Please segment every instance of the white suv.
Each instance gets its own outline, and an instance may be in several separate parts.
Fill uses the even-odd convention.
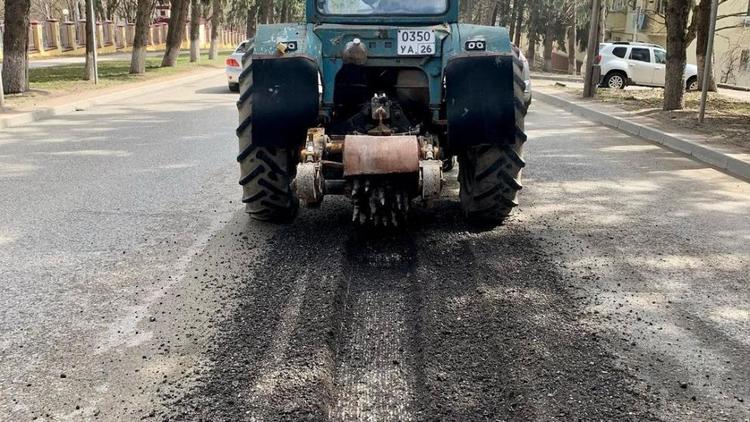
[[[638,85],[660,87],[665,86],[666,56],[666,50],[655,44],[620,42],[600,44],[600,55],[596,57],[594,63],[600,65],[602,78],[600,86],[617,89],[622,89],[629,85]],[[697,66],[687,63],[684,75],[686,90],[698,90]]]

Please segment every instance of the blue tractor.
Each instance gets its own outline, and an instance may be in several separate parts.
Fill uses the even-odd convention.
[[[239,124],[237,131],[240,149],[241,180],[247,212],[257,220],[285,222],[295,218],[299,206],[318,207],[326,195],[344,195],[353,201],[353,221],[362,225],[397,226],[404,222],[413,203],[429,203],[439,198],[445,181],[443,175],[457,156],[459,165],[460,201],[465,215],[472,223],[499,225],[517,205],[521,171],[525,164],[522,155],[524,135],[523,64],[514,50],[505,28],[458,23],[459,0],[306,0],[306,23],[263,25],[258,28],[254,49],[243,57],[244,70],[240,77]]]

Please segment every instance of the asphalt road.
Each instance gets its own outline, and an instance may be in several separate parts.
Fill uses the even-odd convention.
[[[242,212],[237,182],[234,95],[226,93],[222,75],[188,85],[0,132],[0,310],[0,420],[401,420],[746,420],[750,418],[750,185],[671,152],[536,102],[528,118],[527,168],[521,208],[504,227],[479,233],[464,224],[457,206],[455,173],[443,200],[430,209],[414,211],[409,229],[399,233],[365,233],[350,227],[347,202],[333,198],[319,210],[303,210],[294,225],[276,226],[251,222]]]

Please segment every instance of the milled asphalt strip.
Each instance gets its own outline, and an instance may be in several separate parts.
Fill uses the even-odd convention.
[[[197,73],[192,73],[183,77],[171,78],[164,81],[156,81],[152,83],[147,83],[134,87],[96,96],[83,100],[35,110],[5,117],[0,116],[0,130],[7,128],[16,127],[33,122],[58,116],[90,108],[96,105],[104,104],[123,99],[192,82],[215,75],[224,70],[216,68],[209,71],[201,71]]]
[[[697,161],[717,168],[733,176],[750,181],[750,162],[744,161],[691,141],[674,136],[662,131],[602,112],[557,96],[535,90],[534,98],[590,120],[641,138],[687,155]]]

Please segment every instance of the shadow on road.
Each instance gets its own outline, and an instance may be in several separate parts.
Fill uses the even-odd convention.
[[[211,369],[190,393],[169,404],[175,419],[250,420],[407,420],[604,419],[651,419],[649,400],[636,391],[636,382],[619,369],[598,335],[579,321],[580,306],[565,288],[568,284],[534,238],[512,223],[494,231],[475,233],[462,223],[457,205],[447,202],[415,214],[417,220],[407,232],[370,235],[353,230],[349,222],[350,210],[345,201],[329,201],[321,211],[304,211],[294,225],[280,228],[269,243],[260,263],[246,263],[241,255],[221,257],[230,266],[251,267],[231,296],[235,307],[230,318],[215,321],[220,330],[206,359]]]

